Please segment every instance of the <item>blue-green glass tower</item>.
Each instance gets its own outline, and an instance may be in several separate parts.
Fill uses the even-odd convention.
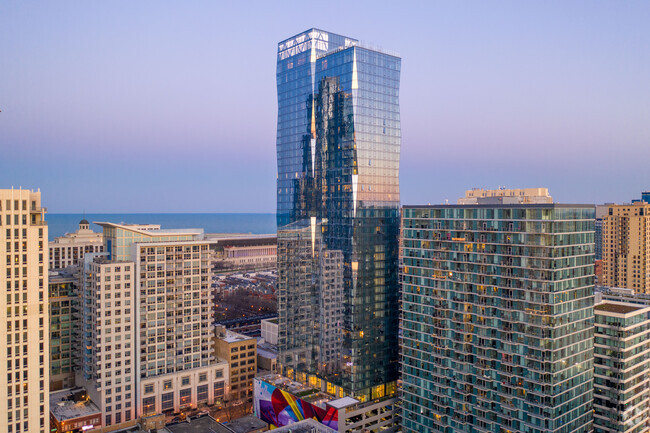
[[[478,204],[472,205],[408,206],[403,208],[401,245],[402,277],[401,357],[402,371],[402,428],[404,432],[493,432],[567,433],[592,431],[594,304],[594,206],[583,205],[535,204]]]
[[[354,39],[316,29],[311,29],[279,43],[277,62],[278,118],[277,129],[277,183],[279,333],[280,362],[285,373],[300,380],[325,380],[329,389],[340,388],[337,392],[367,399],[395,394],[398,369],[397,331],[398,327],[398,281],[399,181],[400,130],[399,97],[400,57],[362,46]],[[331,284],[342,286],[341,302],[324,302],[323,294]],[[322,263],[333,263],[333,256],[343,269],[341,273],[318,270]],[[329,275],[330,284],[321,280]],[[332,358],[331,351],[341,356]]]

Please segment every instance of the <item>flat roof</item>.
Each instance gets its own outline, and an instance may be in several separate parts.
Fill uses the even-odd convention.
[[[330,401],[329,405],[337,409],[339,409],[353,405],[358,404],[359,402],[360,401],[351,397],[347,396],[339,399]]]
[[[225,336],[220,336],[217,330],[217,338],[228,343],[242,342],[249,340],[253,340],[257,341],[256,337],[250,337],[225,329]]]
[[[247,415],[247,416],[233,420],[226,424],[227,428],[236,433],[247,433],[258,430],[262,428],[269,428],[268,424],[253,415]]]
[[[273,430],[273,432],[282,433],[284,432],[289,433],[334,433],[337,431],[330,428],[313,419],[306,419],[304,420],[290,424],[286,426],[277,428]]]
[[[642,305],[627,303],[623,304],[617,303],[612,303],[606,301],[593,307],[597,311],[608,312],[620,314],[626,314],[648,308],[650,308],[646,305]]]
[[[190,418],[189,421],[185,421],[166,425],[166,429],[173,433],[232,433],[232,431],[208,415],[195,418]]]
[[[73,388],[50,393],[50,413],[59,421],[65,421],[73,419],[82,418],[94,415],[99,415],[101,418],[101,410],[89,399],[77,402],[70,398],[76,393],[85,392],[84,388]]]
[[[437,204],[433,205],[429,204],[425,205],[403,205],[402,208],[432,208],[440,209],[453,208],[592,208],[596,209],[594,204],[571,204],[549,203],[513,204],[500,204]]]
[[[102,227],[111,227],[118,228],[129,231],[153,237],[163,236],[186,235],[190,235],[194,234],[199,235],[203,235],[203,229],[160,229],[160,225],[150,224],[123,224],[107,222],[100,222],[94,221],[93,223]]]

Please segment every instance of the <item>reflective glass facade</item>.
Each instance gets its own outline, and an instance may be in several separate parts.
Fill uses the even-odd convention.
[[[277,71],[278,105],[277,153],[278,163],[277,217],[278,221],[279,333],[280,362],[286,373],[299,380],[311,377],[326,379],[329,387],[342,387],[342,393],[368,398],[394,394],[397,375],[397,334],[398,308],[397,242],[399,218],[399,161],[400,139],[399,96],[400,58],[361,46],[356,40],[315,29],[311,29],[279,44]],[[341,262],[341,301],[330,303],[322,308],[315,308],[328,286],[321,278],[335,281],[338,277],[322,270],[324,256],[330,263]],[[324,328],[310,325],[335,318],[337,324],[327,337],[320,334]],[[290,325],[290,313],[297,308],[304,312],[306,322],[299,326]],[[298,341],[304,341],[315,358],[310,361],[308,353],[299,354]],[[334,350],[341,354],[320,363],[311,362]],[[286,252],[294,248],[306,252],[307,256]],[[325,347],[316,349],[313,341],[328,342]],[[297,266],[308,258],[310,265]]]
[[[594,299],[594,206],[539,204],[535,205],[462,205],[403,207],[400,247],[402,288],[401,343],[403,432],[587,432],[592,430]]]

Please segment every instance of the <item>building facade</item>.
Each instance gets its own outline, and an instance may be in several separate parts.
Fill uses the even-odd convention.
[[[75,369],[78,365],[80,345],[78,343],[80,336],[80,331],[78,326],[79,316],[78,312],[79,304],[79,274],[62,270],[49,272],[49,322],[50,344],[49,352],[50,360],[50,391],[57,391],[63,389],[75,387]]]
[[[650,306],[631,303],[606,301],[595,306],[594,378],[594,433],[620,432],[631,433],[647,432],[650,428],[650,393],[648,385],[650,380]]]
[[[0,334],[4,335],[0,342],[0,365],[5,369],[0,377],[0,390],[3,396],[0,400],[0,425],[7,433],[44,433],[49,430],[49,369],[48,296],[47,247],[48,229],[44,216],[46,210],[41,207],[41,193],[29,190],[0,190],[0,247],[5,254],[0,263],[0,285],[6,293],[0,297],[0,309],[3,318],[0,322]]]
[[[202,241],[202,230],[162,230],[157,225],[127,225],[102,222],[98,224],[104,228],[104,253],[87,254],[84,260],[84,282],[79,307],[83,312],[80,326],[83,343],[80,370],[76,376],[76,384],[84,387],[102,412],[102,431],[106,432],[133,425],[138,419],[163,413],[170,414],[218,401],[226,388],[227,362],[216,360],[212,341],[213,331],[211,280],[212,254],[207,241]]]
[[[397,331],[398,316],[397,243],[399,220],[399,159],[401,142],[399,103],[400,57],[360,45],[355,39],[316,29],[311,29],[279,43],[276,74],[278,98],[277,149],[278,176],[277,187],[279,333],[279,361],[284,373],[301,381],[322,381],[323,389],[334,389],[362,400],[395,395],[398,374]],[[330,290],[341,299],[324,306],[320,297],[321,290]],[[312,362],[312,354],[320,341],[326,342],[317,352],[327,366]],[[301,250],[300,256],[286,254],[290,249]],[[305,265],[303,275],[299,275],[298,261]],[[302,311],[303,318],[292,317],[293,311]],[[306,324],[318,324],[316,331]],[[302,323],[294,326],[295,319]]]
[[[539,203],[552,203],[552,199],[547,188],[530,188],[514,189],[500,188],[495,190],[478,188],[474,188],[465,192],[465,197],[458,199],[457,204],[478,204],[479,202],[486,203],[488,202],[509,204],[516,203],[528,204]]]
[[[64,236],[60,237],[49,243],[49,269],[61,269],[75,265],[83,265],[83,258],[86,253],[103,252],[103,238],[102,233],[97,233],[90,230],[90,224],[87,220],[83,219],[79,223],[79,229],[73,233],[68,233]]]
[[[228,393],[230,401],[247,401],[253,396],[253,380],[257,371],[257,338],[249,337],[231,331],[222,326],[216,328],[214,340],[214,346],[216,354],[218,358],[227,362],[229,375],[228,379],[230,388]]]
[[[407,432],[503,432],[507,431],[546,432],[590,432],[592,427],[593,381],[593,238],[594,206],[547,204],[482,204],[470,205],[407,206],[403,208],[400,248],[402,289],[401,334],[402,403],[402,431]]]
[[[212,292],[210,288],[211,278],[211,253],[208,242],[197,240],[184,241],[138,242],[133,245],[137,284],[136,303],[139,312],[136,317],[138,357],[138,388],[141,401],[139,416],[146,416],[164,412],[173,413],[202,404],[213,404],[216,398],[220,398],[225,385],[224,373],[227,373],[227,363],[216,360],[213,344]]]
[[[648,249],[650,245],[650,205],[643,202],[638,202],[634,204],[622,205],[610,205],[603,219],[602,252],[603,268],[602,285],[613,287],[627,288],[644,293],[650,293],[650,264],[648,260],[650,256]]]
[[[83,282],[79,302],[80,319],[79,323],[81,339],[79,369],[74,377],[76,385],[85,388],[88,396],[101,411],[101,431],[107,432],[123,427],[134,425],[137,419],[136,406],[136,359],[137,355],[135,317],[136,308],[135,299],[135,264],[129,261],[115,262],[108,260],[107,253],[91,253],[84,256]]]

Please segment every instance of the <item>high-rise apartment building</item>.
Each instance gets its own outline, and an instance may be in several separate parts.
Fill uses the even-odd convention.
[[[49,323],[50,345],[49,349],[50,363],[50,376],[49,391],[55,391],[75,387],[75,369],[78,365],[80,348],[78,343],[80,336],[78,325],[79,321],[79,275],[65,270],[49,271]]]
[[[107,253],[89,253],[84,256],[83,283],[79,299],[81,345],[80,349],[79,370],[75,376],[76,385],[84,387],[89,397],[99,408],[102,414],[101,423],[93,428],[108,431],[134,424],[137,419],[136,406],[136,358],[138,354],[136,343],[135,304],[135,267],[133,262],[114,262],[106,258]]]
[[[104,253],[86,254],[83,287],[80,302],[83,313],[80,325],[83,341],[81,363],[76,383],[86,388],[90,397],[102,411],[103,432],[134,423],[139,417],[162,413],[174,413],[203,403],[211,405],[223,392],[228,363],[215,360],[212,333],[210,275],[212,254],[207,241],[202,241],[202,230],[161,230],[159,226],[98,223],[104,230]]]
[[[397,332],[398,312],[397,244],[399,221],[399,188],[400,124],[399,99],[400,57],[364,46],[354,39],[317,29],[311,29],[279,43],[277,61],[278,120],[277,127],[277,210],[278,236],[279,362],[285,374],[303,383],[320,384],[323,389],[341,395],[350,395],[362,401],[396,395],[398,368]]]
[[[49,430],[49,345],[48,322],[48,262],[47,249],[48,229],[44,217],[45,209],[41,207],[41,193],[28,190],[0,190],[0,249],[5,253],[0,262],[0,286],[6,293],[0,297],[0,310],[3,317],[0,321],[0,364],[4,370],[0,377],[0,426],[6,433],[44,433]]]
[[[650,293],[650,205],[643,202],[638,202],[633,204],[621,205],[609,205],[608,210],[603,219],[602,240],[602,250],[603,268],[602,285],[613,287],[629,288],[641,293]]]
[[[593,393],[593,240],[594,206],[549,204],[482,204],[480,199],[476,205],[407,206],[403,208],[400,246],[402,307],[401,314],[402,426],[404,432],[560,432],[591,432]]]
[[[650,306],[632,303],[606,301],[595,306],[594,379],[594,433],[620,432],[631,433],[647,432],[650,428],[650,360],[648,356],[650,352]]]

